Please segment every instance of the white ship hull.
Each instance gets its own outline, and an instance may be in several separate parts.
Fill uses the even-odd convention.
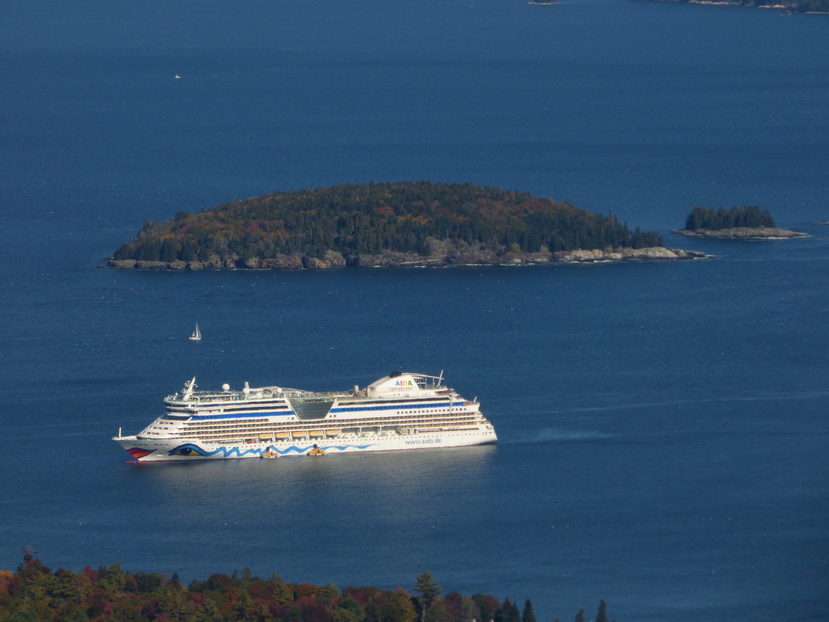
[[[480,412],[477,401],[468,401],[441,384],[442,378],[415,374],[393,374],[377,381],[365,389],[342,393],[321,393],[269,387],[232,392],[226,384],[222,392],[195,392],[195,379],[186,385],[183,392],[164,399],[169,411],[137,435],[120,435],[112,438],[138,462],[186,461],[212,459],[264,458],[325,455],[350,452],[391,451],[460,447],[494,443],[497,437],[492,425]]]
[[[199,459],[235,459],[271,457],[270,453],[276,453],[280,457],[308,456],[315,447],[327,455],[341,453],[379,451],[398,451],[437,448],[450,448],[495,443],[498,439],[493,429],[470,432],[449,432],[405,435],[391,434],[383,436],[370,434],[339,439],[276,442],[228,443],[206,443],[195,439],[182,443],[182,439],[170,439],[138,440],[136,436],[115,437],[114,440],[130,453],[136,448],[149,452],[142,457],[134,456],[140,462],[179,461]],[[187,452],[184,456],[182,450]]]

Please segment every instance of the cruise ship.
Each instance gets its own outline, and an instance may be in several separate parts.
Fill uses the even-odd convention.
[[[121,432],[114,438],[137,462],[182,461],[210,459],[271,458],[289,456],[318,456],[347,452],[409,450],[445,447],[458,447],[493,443],[498,440],[494,428],[481,412],[478,400],[468,400],[444,385],[443,377],[414,373],[394,372],[364,387],[342,392],[319,392],[271,386],[254,388],[245,383],[242,390],[232,390],[226,383],[220,391],[197,391],[195,378],[185,383],[182,390],[163,399],[167,411],[137,435],[123,436]]]

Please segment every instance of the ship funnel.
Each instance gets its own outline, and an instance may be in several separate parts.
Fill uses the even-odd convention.
[[[194,376],[189,383],[185,382],[185,389],[183,395],[183,399],[188,399],[192,396],[194,389],[196,385],[195,380],[196,382],[196,377]]]

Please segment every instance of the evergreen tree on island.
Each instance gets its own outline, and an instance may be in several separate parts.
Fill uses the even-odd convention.
[[[763,211],[757,206],[732,207],[728,209],[722,208],[716,209],[709,207],[698,206],[693,209],[686,219],[685,229],[689,231],[696,231],[701,229],[710,230],[716,230],[736,228],[743,228],[776,227],[775,220],[767,209]]]
[[[230,268],[329,267],[339,265],[370,265],[370,258],[406,254],[405,261],[416,261],[418,257],[439,257],[443,263],[499,263],[493,259],[509,254],[551,253],[595,249],[639,249],[663,246],[659,234],[629,228],[612,214],[604,216],[565,203],[524,193],[474,185],[421,182],[394,182],[351,185],[277,193],[236,201],[196,213],[180,211],[169,221],[147,221],[132,240],[121,245],[109,262],[115,267],[138,267],[135,262],[158,262],[200,269],[204,266]]]
[[[806,234],[788,230],[777,227],[774,219],[768,210],[752,205],[725,209],[699,206],[694,208],[686,217],[685,228],[675,232],[686,236],[699,237],[746,239],[772,239],[806,237]]]

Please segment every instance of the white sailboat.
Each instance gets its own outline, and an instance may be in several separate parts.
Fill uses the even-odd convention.
[[[190,334],[189,340],[194,341],[200,341],[202,338],[201,332],[197,322],[194,329],[194,330],[191,335]]]

